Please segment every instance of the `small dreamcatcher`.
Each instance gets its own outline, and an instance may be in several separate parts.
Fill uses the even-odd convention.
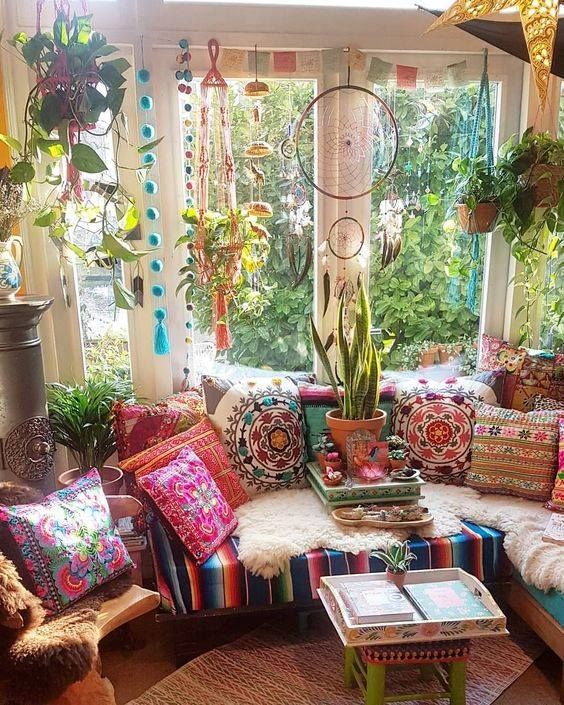
[[[398,128],[392,112],[386,103],[373,92],[366,88],[350,84],[350,65],[347,83],[326,90],[310,102],[300,117],[296,131],[296,152],[299,165],[306,180],[319,192],[334,199],[345,200],[355,199],[369,194],[385,180],[391,171],[396,160],[398,148]],[[316,117],[318,132],[324,136],[319,145],[319,168],[315,170],[311,154],[314,144],[313,132],[304,128],[314,115]]]
[[[349,260],[356,256],[361,252],[365,239],[364,230],[360,222],[355,218],[345,215],[334,222],[329,231],[327,242],[330,250],[334,256],[341,260]]]

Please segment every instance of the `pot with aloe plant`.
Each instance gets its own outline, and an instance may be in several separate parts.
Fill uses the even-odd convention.
[[[113,423],[113,407],[116,402],[132,400],[131,382],[118,379],[90,379],[79,385],[68,385],[53,383],[47,385],[47,402],[49,419],[55,442],[68,448],[77,466],[61,473],[58,478],[60,485],[67,486],[94,467],[99,471],[105,493],[109,495],[118,493],[124,476],[120,469],[105,463],[116,450],[116,438]]]
[[[344,387],[344,396],[341,396],[336,376],[322,341],[311,318],[311,328],[314,345],[339,404],[339,408],[327,412],[326,421],[333,440],[342,458],[346,458],[346,441],[349,435],[360,429],[370,431],[377,441],[386,422],[387,413],[379,408],[382,351],[378,349],[371,336],[371,318],[370,309],[365,288],[362,284],[359,289],[354,312],[354,323],[349,337],[345,331],[345,318],[346,314],[344,296],[340,298],[337,316],[337,359],[338,373]]]
[[[488,166],[484,157],[474,158],[456,158],[453,163],[453,169],[457,174],[456,182],[457,200],[456,205],[460,225],[463,231],[469,234],[488,233],[494,230],[499,213],[499,193],[496,173],[494,167]]]
[[[379,558],[386,566],[386,574],[387,580],[394,583],[398,588],[402,588],[405,583],[407,572],[411,563],[417,559],[416,555],[410,551],[408,542],[393,541],[389,543],[384,551],[373,551],[372,556]]]

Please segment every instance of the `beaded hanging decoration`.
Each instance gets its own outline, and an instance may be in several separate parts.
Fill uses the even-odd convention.
[[[175,77],[178,82],[178,92],[184,98],[183,143],[184,188],[184,199],[186,208],[194,205],[193,163],[194,157],[194,141],[192,111],[193,106],[191,100],[193,76],[190,66],[191,55],[187,38],[181,38],[178,43],[180,51],[176,56],[176,64]],[[183,370],[184,376],[182,389],[186,390],[195,383],[193,374],[194,366],[194,349],[193,345],[194,329],[192,294],[192,287],[187,287],[185,291],[185,322],[186,334],[185,338],[186,350],[185,366]],[[195,283],[196,276],[192,270],[195,264],[194,251],[194,227],[187,224],[184,237],[186,250],[186,255],[183,275],[188,277],[192,276]]]
[[[158,231],[160,223],[158,173],[156,166],[157,157],[153,150],[159,140],[155,139],[155,128],[151,121],[154,102],[150,89],[151,79],[150,71],[144,66],[143,39],[141,36],[141,66],[136,75],[141,94],[138,99],[141,138],[145,141],[141,148],[141,169],[139,173],[145,176],[143,183],[144,201],[144,212],[149,232],[146,242],[151,252],[149,263],[151,275],[151,296],[153,304],[154,329],[153,350],[156,355],[166,355],[170,353],[170,346],[167,328],[166,288],[163,282],[164,259],[162,234]],[[134,281],[134,290],[136,301],[142,305],[143,301],[143,279],[138,269]],[[151,173],[150,178],[146,178],[150,168]]]

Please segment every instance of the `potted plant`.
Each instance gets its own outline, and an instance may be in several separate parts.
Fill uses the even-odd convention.
[[[123,474],[119,468],[105,464],[107,460],[116,450],[116,439],[113,423],[113,407],[116,401],[126,401],[132,398],[130,382],[117,379],[90,379],[79,385],[66,385],[57,383],[47,384],[47,399],[49,419],[55,442],[68,448],[77,466],[61,473],[58,479],[61,485],[68,485],[92,468],[96,468],[100,473],[104,490],[108,494],[116,494],[121,486]]]
[[[338,373],[343,382],[344,394],[341,398],[336,376],[322,341],[310,316],[313,343],[339,403],[339,408],[327,412],[326,419],[333,440],[342,458],[346,457],[346,439],[353,432],[360,429],[369,430],[378,440],[386,419],[386,412],[378,408],[380,397],[381,358],[382,354],[371,337],[371,313],[364,285],[360,284],[354,310],[354,323],[349,338],[345,332],[345,295],[340,296],[337,317],[337,353]]]
[[[456,205],[460,225],[463,231],[470,234],[493,232],[499,213],[499,198],[497,176],[494,168],[488,166],[484,157],[480,157],[476,159],[464,158],[456,158],[453,163],[453,170],[457,173],[456,186],[457,198]]]
[[[405,468],[407,463],[407,452],[409,447],[407,441],[397,435],[391,435],[385,439],[388,445],[388,463],[391,470],[399,470]]]
[[[119,149],[129,142],[126,118],[122,110],[125,93],[126,72],[131,66],[124,57],[113,58],[119,49],[108,43],[103,35],[93,31],[90,16],[71,16],[64,8],[57,13],[51,32],[39,29],[32,37],[20,31],[9,42],[34,74],[34,84],[27,97],[23,119],[25,130],[23,141],[7,135],[0,135],[0,139],[10,147],[15,161],[10,171],[11,182],[29,187],[33,182],[46,183],[50,190],[33,224],[49,229],[49,235],[62,256],[77,257],[88,266],[100,266],[112,271],[115,303],[120,308],[134,308],[134,294],[126,288],[118,275],[119,262],[135,263],[147,253],[133,248],[127,237],[139,224],[139,211],[133,198],[120,183]],[[93,136],[100,137],[111,133],[116,169],[110,169],[91,142]],[[85,251],[73,241],[72,232],[81,225],[91,230],[98,226],[99,243]],[[126,167],[136,169],[140,180],[144,180],[153,163],[149,159],[139,169],[137,164]],[[136,149],[136,156],[150,152],[159,143],[157,138]],[[99,203],[83,198],[86,190],[99,195]],[[105,172],[103,186],[98,181],[101,172]]]
[[[410,551],[408,542],[393,541],[388,544],[385,551],[375,551],[371,554],[383,561],[386,566],[386,573],[387,579],[395,584],[398,588],[402,588],[405,582],[407,572],[412,561],[417,559],[416,555]]]
[[[432,367],[435,363],[436,358],[438,354],[439,347],[436,343],[429,341],[424,341],[420,347],[420,365],[425,368]]]

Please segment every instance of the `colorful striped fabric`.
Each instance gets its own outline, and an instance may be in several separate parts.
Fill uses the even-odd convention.
[[[318,549],[296,557],[291,560],[289,569],[276,578],[267,580],[249,573],[238,560],[238,539],[232,536],[203,565],[196,566],[176,540],[170,538],[158,520],[153,520],[150,534],[158,586],[162,599],[162,608],[174,614],[184,614],[205,610],[276,605],[295,602],[305,604],[316,598],[321,576],[383,571],[383,566],[379,559],[370,558],[365,551],[357,555],[326,549]],[[485,582],[492,582],[511,574],[511,567],[503,551],[503,534],[499,531],[464,522],[462,533],[450,537],[425,539],[414,537],[410,542],[411,549],[417,556],[416,569],[460,567]]]

